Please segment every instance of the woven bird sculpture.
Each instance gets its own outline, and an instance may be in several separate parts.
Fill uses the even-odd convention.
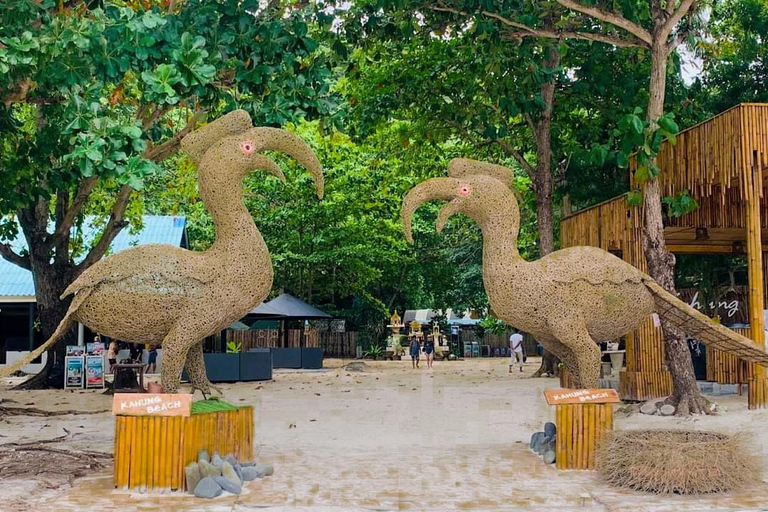
[[[548,350],[558,356],[571,373],[576,387],[595,387],[599,376],[600,352],[597,343],[613,341],[635,329],[654,312],[667,319],[706,344],[759,364],[768,364],[768,354],[752,341],[716,323],[667,292],[649,276],[610,253],[594,247],[572,247],[554,252],[536,261],[528,262],[519,257],[517,244],[520,216],[517,200],[512,190],[513,172],[505,167],[467,159],[454,159],[448,165],[449,177],[434,178],[417,185],[407,194],[402,207],[402,219],[407,240],[412,243],[411,221],[413,213],[424,202],[437,199],[446,201],[437,218],[437,232],[441,231],[447,219],[456,213],[463,213],[477,222],[483,233],[483,281],[493,311],[498,317],[511,325],[531,334]]]
[[[81,322],[95,332],[129,342],[162,344],[163,358],[161,376],[164,392],[178,392],[182,370],[186,370],[193,386],[206,394],[210,392],[210,384],[206,376],[201,341],[246,315],[250,310],[266,298],[272,286],[273,274],[269,251],[243,202],[242,181],[253,170],[264,170],[284,181],[284,176],[277,164],[259,152],[280,151],[292,156],[312,173],[318,197],[322,199],[324,183],[321,165],[307,144],[284,130],[272,128],[254,128],[247,112],[241,110],[232,112],[186,136],[181,143],[182,147],[199,166],[198,177],[200,195],[211,215],[216,229],[216,240],[207,251],[196,252],[168,245],[146,245],[119,252],[95,264],[78,277],[66,290],[61,298],[75,294],[67,313],[50,339],[23,359],[3,369],[0,375],[7,376],[39,355],[69,330],[75,322]]]

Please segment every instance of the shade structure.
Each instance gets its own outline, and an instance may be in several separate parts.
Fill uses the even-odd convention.
[[[258,311],[263,305],[262,313],[271,313],[279,315],[275,317],[285,320],[331,319],[332,316],[321,310],[289,294],[284,293],[274,299],[255,308],[252,313]]]
[[[269,306],[267,302],[263,302],[249,312],[247,316],[252,317],[259,319],[280,319],[285,316],[279,311]]]

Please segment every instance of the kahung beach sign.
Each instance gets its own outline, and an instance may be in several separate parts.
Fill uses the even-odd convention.
[[[192,394],[158,394],[136,393],[120,393],[114,395],[113,404],[113,414],[118,415],[141,416],[179,416],[188,417],[191,413]]]
[[[601,403],[619,403],[620,399],[616,390],[612,389],[548,389],[544,392],[548,405],[576,404]]]

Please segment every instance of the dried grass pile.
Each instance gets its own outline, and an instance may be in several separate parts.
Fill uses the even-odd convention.
[[[596,469],[608,482],[618,486],[656,493],[700,494],[727,491],[759,480],[759,467],[757,459],[751,454],[747,436],[740,434],[730,436],[722,433],[680,430],[634,430],[613,432],[601,444],[596,455]]]

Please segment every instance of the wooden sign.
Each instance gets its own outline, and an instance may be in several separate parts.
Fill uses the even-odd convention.
[[[179,416],[188,417],[191,413],[192,394],[162,394],[140,393],[115,393],[113,401],[113,415],[142,416]]]
[[[620,400],[617,391],[613,389],[548,389],[544,391],[545,397],[549,405],[574,404],[597,403],[618,403]]]

